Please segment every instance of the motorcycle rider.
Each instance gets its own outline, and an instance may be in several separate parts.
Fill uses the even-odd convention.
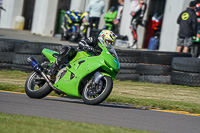
[[[78,49],[91,53],[95,55],[99,55],[101,52],[102,51],[98,44],[100,42],[102,43],[100,44],[105,44],[105,43],[110,45],[114,45],[115,42],[117,37],[112,31],[108,30],[102,30],[100,33],[98,38],[92,37],[90,37],[80,41],[78,44]],[[75,56],[77,52],[76,52],[75,48],[74,48],[70,46],[66,46],[60,51],[58,56],[55,62],[52,66],[49,72],[49,76],[50,74],[51,78],[53,78],[55,77],[57,69],[67,60],[69,61],[73,59]]]

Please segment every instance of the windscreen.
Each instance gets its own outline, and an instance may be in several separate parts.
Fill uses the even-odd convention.
[[[113,57],[115,57],[118,61],[118,57],[116,52],[113,46],[109,44],[105,43],[104,44],[105,48],[106,47]]]

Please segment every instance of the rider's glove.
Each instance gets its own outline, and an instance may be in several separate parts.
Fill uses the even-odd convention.
[[[131,12],[131,16],[135,16],[135,13],[133,12]]]
[[[90,46],[87,46],[83,48],[88,52],[93,53],[95,53],[95,52],[94,48]]]
[[[84,48],[87,44],[88,45],[84,40],[82,40],[78,43],[79,49],[80,49],[84,50]]]
[[[79,45],[79,49],[81,49],[87,52],[94,53],[95,53],[95,50],[92,46],[88,45],[87,41],[83,40],[81,40],[78,45]]]

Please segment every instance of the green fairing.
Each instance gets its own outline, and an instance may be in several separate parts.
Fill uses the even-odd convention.
[[[93,56],[90,54],[83,51],[77,53],[73,60],[71,60],[69,64],[66,68],[67,72],[65,74],[58,82],[54,84],[54,87],[64,92],[68,95],[79,97],[81,97],[80,91],[79,88],[81,81],[88,75],[94,73],[92,72],[100,71],[104,76],[108,76],[112,77],[113,80],[119,71],[119,64],[118,59],[117,59],[111,55],[107,48],[102,45],[99,42],[99,45],[102,49],[102,51],[100,55],[98,56]],[[41,52],[50,60],[51,64],[53,62],[55,62],[56,58],[52,56],[54,53],[58,53],[47,49],[45,49]],[[71,76],[73,73],[75,77],[71,78]]]
[[[54,63],[56,60],[56,58],[52,55],[55,54],[59,54],[59,53],[48,49],[44,48],[42,51],[43,54],[47,57],[50,62],[50,63]]]

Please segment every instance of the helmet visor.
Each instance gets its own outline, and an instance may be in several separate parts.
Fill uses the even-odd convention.
[[[114,42],[110,40],[105,40],[106,44],[110,45],[114,45]]]

